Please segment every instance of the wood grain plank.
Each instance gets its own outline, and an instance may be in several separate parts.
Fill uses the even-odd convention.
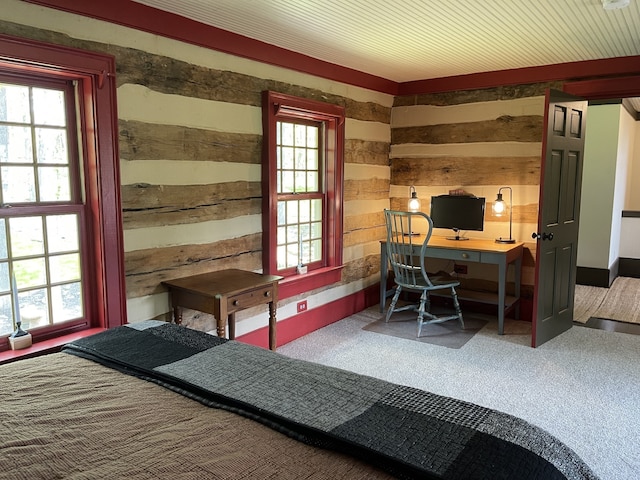
[[[432,158],[394,158],[391,162],[391,185],[413,185],[450,186],[455,187],[469,185],[538,185],[540,177],[540,157],[500,157],[496,158],[476,157],[436,157]]]
[[[469,103],[488,102],[502,100],[509,100],[529,97],[544,96],[547,88],[553,88],[562,90],[563,82],[559,81],[528,84],[501,86],[483,89],[426,94],[398,96],[394,97],[394,107],[418,105],[427,105],[444,106],[457,105]]]
[[[389,160],[390,144],[387,142],[378,142],[353,139],[348,139],[345,143],[345,163],[377,165],[389,165]]]
[[[370,200],[387,199],[389,195],[389,189],[390,183],[388,179],[372,178],[367,180],[344,180],[343,197],[344,201],[357,200]]]
[[[519,141],[520,142],[542,142],[542,135],[543,117],[535,115],[517,116],[517,117],[506,115],[493,120],[462,123],[419,126],[398,128],[391,128],[391,141],[392,145],[416,143],[436,144],[459,143]]]
[[[386,226],[378,226],[373,228],[353,230],[343,235],[343,243],[344,247],[348,247],[360,244],[363,244],[382,240],[386,238]]]
[[[161,185],[135,184],[122,186],[123,225],[125,229],[194,223],[225,219],[261,213],[262,209],[261,190],[261,182],[229,182],[220,184],[198,185]]]
[[[385,225],[385,220],[383,211],[382,210],[378,212],[358,215],[345,216],[344,221],[344,231],[347,232],[362,229],[380,227]]]
[[[342,278],[341,283],[346,284],[367,278],[372,275],[379,273],[380,269],[380,254],[376,255],[374,254],[346,263],[342,271]]]
[[[260,164],[262,152],[262,135],[256,135],[214,131],[181,126],[154,124],[136,121],[119,120],[119,149],[121,158],[127,160],[144,160],[163,159],[175,161],[204,161]]]
[[[233,238],[208,244],[184,245],[132,251],[125,253],[125,270],[127,286],[127,297],[132,298],[164,292],[166,288],[161,285],[161,281],[228,268],[236,268],[248,270],[258,270],[262,268],[262,234],[253,234],[237,238]]]

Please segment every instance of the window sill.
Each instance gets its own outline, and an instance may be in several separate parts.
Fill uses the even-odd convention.
[[[23,359],[60,351],[63,345],[72,341],[98,333],[105,330],[104,328],[91,328],[82,331],[34,343],[31,347],[19,350],[12,350],[0,351],[0,364],[7,363]]]
[[[283,299],[324,286],[336,283],[341,280],[341,274],[342,266],[338,267],[330,267],[314,270],[306,274],[287,277],[279,282],[278,293],[278,298]]]

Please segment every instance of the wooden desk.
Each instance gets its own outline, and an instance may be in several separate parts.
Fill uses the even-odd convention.
[[[189,308],[214,315],[216,319],[217,335],[225,338],[225,329],[227,321],[229,325],[229,339],[235,339],[235,313],[245,309],[263,304],[269,304],[269,349],[276,350],[276,311],[278,287],[278,282],[282,277],[262,274],[236,269],[228,269],[181,278],[162,282],[169,290],[172,305],[174,312],[174,321],[179,325],[182,321],[182,307]]]
[[[515,306],[515,317],[519,319],[519,307],[523,250],[524,242],[518,242],[514,244],[503,244],[487,239],[450,240],[443,236],[432,236],[427,247],[426,255],[431,258],[447,259],[462,262],[472,262],[498,265],[498,294],[497,298],[498,312],[498,332],[501,336],[504,331],[504,320],[505,312]],[[383,312],[387,296],[392,295],[394,290],[386,291],[386,286],[388,274],[388,261],[386,245],[386,241],[381,241],[381,250],[380,311]],[[515,298],[510,302],[506,303],[506,285],[507,267],[513,263],[515,270]],[[420,253],[421,243],[415,246],[416,254]],[[459,298],[465,298],[462,294]]]

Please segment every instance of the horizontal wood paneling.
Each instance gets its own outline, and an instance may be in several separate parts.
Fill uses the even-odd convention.
[[[135,121],[119,120],[119,148],[121,159],[136,160],[169,159],[175,161],[207,161],[261,164],[262,135],[255,135],[216,131],[173,125],[155,124]]]
[[[514,224],[522,223],[536,225],[538,217],[538,204],[527,204],[525,205],[514,205],[512,211],[512,220]],[[500,223],[509,224],[509,215],[505,215],[498,217],[493,214],[492,209],[493,199],[487,198],[485,208],[485,223]],[[390,200],[390,208],[397,210],[406,210],[408,197],[392,197]],[[430,210],[430,199],[422,199],[421,211],[428,214]]]
[[[359,230],[384,226],[385,222],[383,211],[379,210],[374,213],[370,213],[353,216],[345,216],[344,221],[344,231],[349,232],[355,230]]]
[[[495,158],[473,157],[438,157],[434,158],[392,158],[391,179],[391,184],[398,185],[408,185],[416,183],[416,179],[428,179],[428,185],[493,185],[497,184],[512,185],[538,185],[540,176],[540,157],[503,157]]]
[[[280,92],[344,106],[348,117],[363,120],[390,123],[390,108],[374,102],[362,102],[316,89],[229,71],[211,69],[166,56],[158,55],[133,48],[127,48],[76,38],[52,31],[44,30],[0,20],[0,32],[11,35],[67,46],[110,54],[116,57],[117,75],[116,80],[118,86],[129,83],[144,85],[159,92],[197,98],[257,106],[261,106],[261,91],[266,90],[276,90]]]
[[[389,165],[389,157],[390,145],[386,142],[378,142],[354,139],[348,139],[345,143],[345,151],[344,158],[345,164],[350,164]]]
[[[125,229],[204,222],[239,217],[245,215],[260,214],[262,209],[261,186],[260,182],[230,182],[220,184],[175,186],[138,184],[122,186],[123,225]]]
[[[372,178],[368,180],[344,180],[344,190],[343,195],[344,201],[357,200],[363,200],[370,199],[375,200],[388,198],[389,194],[389,179]]]
[[[110,51],[118,60],[118,85],[127,84],[140,84],[158,92],[208,100],[212,100],[245,105],[262,106],[262,91],[270,90],[333,104],[344,106],[347,117],[362,120],[389,123],[391,109],[373,102],[361,102],[323,91],[273,80],[256,77],[240,73],[212,69],[173,58],[156,55],[138,50],[111,46]]]
[[[437,93],[424,93],[412,95],[403,95],[395,97],[393,106],[396,107],[418,105],[435,105],[439,106],[456,105],[469,103],[488,102],[492,102],[502,100],[509,100],[529,97],[544,96],[547,88],[562,89],[562,82],[549,82],[545,83],[538,83],[518,85],[507,85],[488,88],[469,90],[460,90]]]
[[[188,244],[154,249],[138,250],[125,253],[125,261],[127,284],[127,293],[128,299],[167,291],[160,283],[165,280],[229,268],[237,268],[249,270],[259,270],[262,266],[262,234],[255,234],[242,237],[229,239],[209,244],[202,244],[192,245]]]
[[[380,255],[369,255],[360,259],[346,263],[342,271],[342,279],[341,283],[346,284],[353,282],[357,282],[367,278],[372,275],[380,273]]]
[[[507,158],[514,157],[522,157],[527,156],[540,158],[542,147],[542,141],[538,142],[487,142],[465,143],[439,144],[410,144],[392,145],[390,149],[390,158],[428,158],[447,157],[451,158],[462,157],[492,158],[503,157]]]
[[[355,245],[380,241],[386,237],[386,228],[383,226],[377,226],[366,229],[362,229],[345,232],[343,239],[343,247],[349,247]]]
[[[521,142],[539,142],[542,137],[543,116],[527,116],[515,117],[508,114],[491,121],[469,122],[465,123],[438,125],[430,125],[400,128],[392,128],[391,135],[392,144],[415,143],[432,143],[436,144],[447,143],[496,142],[514,141]]]

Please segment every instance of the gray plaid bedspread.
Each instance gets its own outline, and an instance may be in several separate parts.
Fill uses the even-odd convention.
[[[96,361],[102,364],[162,385],[210,406],[229,410],[254,419],[308,444],[341,451],[365,460],[400,478],[553,480],[558,479],[597,479],[589,467],[569,448],[547,432],[518,418],[470,403],[338,369],[289,358],[271,351],[159,321],[148,321],[115,328],[68,344],[63,351]]]

